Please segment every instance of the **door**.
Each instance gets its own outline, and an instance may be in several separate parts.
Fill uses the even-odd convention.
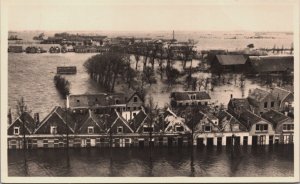
[[[235,146],[239,146],[240,144],[240,137],[238,136],[239,137],[235,137],[234,140],[234,144]]]
[[[204,139],[202,138],[197,138],[197,147],[203,147],[204,146],[203,141],[204,143]]]
[[[222,146],[222,137],[218,137],[217,140],[217,146],[220,147]]]
[[[213,147],[213,138],[207,138],[207,147]]]
[[[82,139],[81,142],[81,147],[86,147],[86,139]]]
[[[273,136],[269,136],[269,145],[272,146],[273,144]]]
[[[252,136],[252,145],[255,146],[257,145],[258,138],[256,137],[258,136]]]
[[[183,139],[184,138],[180,137],[178,139],[178,146],[181,147],[182,147],[183,143]]]
[[[266,136],[264,135],[262,135],[258,137],[258,145],[265,145],[266,143]]]
[[[91,144],[90,142],[91,146],[91,147],[95,147],[96,143],[96,140],[95,139],[91,139]]]
[[[247,146],[248,144],[248,136],[244,136],[243,139],[243,145]]]
[[[226,146],[232,146],[232,136],[227,136],[226,139]]]
[[[168,139],[168,145],[169,147],[173,146],[173,139],[174,138],[170,137]]]

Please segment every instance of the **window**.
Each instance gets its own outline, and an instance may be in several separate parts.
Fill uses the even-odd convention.
[[[205,132],[211,132],[211,126],[207,125],[204,127]]]
[[[117,98],[115,101],[115,104],[119,104],[120,102],[119,98],[118,100]]]
[[[134,97],[134,102],[137,102],[138,100],[138,98],[136,97]]]
[[[14,135],[19,135],[20,133],[20,128],[18,127],[14,127]]]
[[[118,126],[117,129],[117,133],[123,133],[123,126]]]
[[[205,105],[208,105],[208,102],[205,102]]]
[[[57,132],[57,127],[55,126],[51,126],[50,129],[50,133],[52,134],[56,134]]]
[[[136,107],[133,107],[133,110],[136,110]]]
[[[179,106],[182,106],[182,103],[179,103]]]
[[[93,134],[94,132],[94,127],[93,126],[89,126],[88,129],[88,134]]]
[[[78,104],[80,101],[81,100],[77,100]]]
[[[256,131],[268,131],[268,124],[257,124],[256,127]]]
[[[274,106],[274,101],[272,101],[271,104],[271,108],[275,107]]]
[[[191,97],[192,100],[195,100],[196,99],[196,95],[194,94],[192,94]]]
[[[137,116],[136,115],[136,113],[133,113],[133,117]]]
[[[190,103],[186,103],[186,106],[190,105],[188,104]]]
[[[286,131],[293,131],[294,129],[294,125],[292,124],[284,124],[283,126],[283,130]]]
[[[267,108],[268,104],[267,102],[264,102],[264,108]]]
[[[175,129],[177,132],[181,132],[185,130],[184,129],[182,126],[176,126]]]

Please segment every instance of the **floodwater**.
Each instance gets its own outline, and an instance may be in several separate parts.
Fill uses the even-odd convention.
[[[52,54],[48,53],[38,54],[14,53],[8,53],[8,104],[12,111],[14,120],[16,117],[16,109],[17,101],[23,96],[28,107],[32,113],[39,113],[42,120],[55,106],[65,106],[65,101],[56,89],[54,84],[53,77],[56,75],[56,66],[77,66],[77,75],[64,75],[71,85],[70,90],[71,94],[95,93],[104,92],[106,91],[98,85],[95,81],[91,80],[83,65],[86,60],[96,53],[76,54],[78,53]],[[231,84],[226,83],[215,87],[213,91],[209,91],[213,102],[217,104],[223,103],[225,106],[228,102],[231,94],[237,98],[247,96],[249,89],[258,88],[262,88],[259,84],[247,79],[245,82],[245,88],[241,88],[232,81]],[[178,84],[171,87],[171,88],[157,79],[157,83],[147,87],[147,91],[153,96],[154,101],[159,107],[163,107],[169,103],[169,95],[172,90],[183,90],[183,85]],[[199,72],[192,75],[195,77],[211,77],[211,74]],[[173,66],[182,71],[182,63],[179,61],[175,61]],[[131,57],[132,68],[136,67],[134,57]],[[195,67],[198,65],[199,61],[193,60],[192,66]],[[138,66],[138,70],[142,70],[142,58]],[[154,68],[158,67],[158,63],[156,63]],[[187,63],[188,68],[191,63]]]
[[[294,163],[293,146],[289,145],[280,145],[271,147],[267,146],[259,147],[242,147],[232,150],[225,147],[201,148],[152,148],[152,151],[148,148],[114,148],[110,150],[109,148],[77,149],[71,149],[68,151],[65,149],[44,149],[28,150],[26,154],[21,150],[8,150],[8,172],[9,176],[107,176],[125,176],[129,177],[140,176],[148,176],[161,177],[166,176],[207,177],[244,177],[242,176],[253,177],[255,176],[264,177],[278,176],[283,177],[292,177],[294,172]]]

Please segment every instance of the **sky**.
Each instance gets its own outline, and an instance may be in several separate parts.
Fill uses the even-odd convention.
[[[213,31],[293,31],[293,5],[290,3],[283,3],[283,1],[242,1],[238,0],[228,1],[211,1],[182,1],[178,0],[174,1],[151,1],[142,0],[138,1],[134,0],[122,0],[110,1],[104,0],[92,1],[65,1],[47,0],[33,1],[21,1],[15,0],[7,6],[8,30],[43,30],[88,31],[92,30],[133,31],[158,31],[177,30],[190,31],[194,30]]]

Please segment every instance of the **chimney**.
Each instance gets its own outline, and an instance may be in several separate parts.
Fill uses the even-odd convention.
[[[288,116],[288,112],[286,111],[283,113],[287,116]]]
[[[12,116],[11,109],[9,109],[8,116],[8,122],[10,126],[12,123]]]
[[[40,121],[39,117],[39,113],[34,113],[34,122],[36,127],[39,125]]]

